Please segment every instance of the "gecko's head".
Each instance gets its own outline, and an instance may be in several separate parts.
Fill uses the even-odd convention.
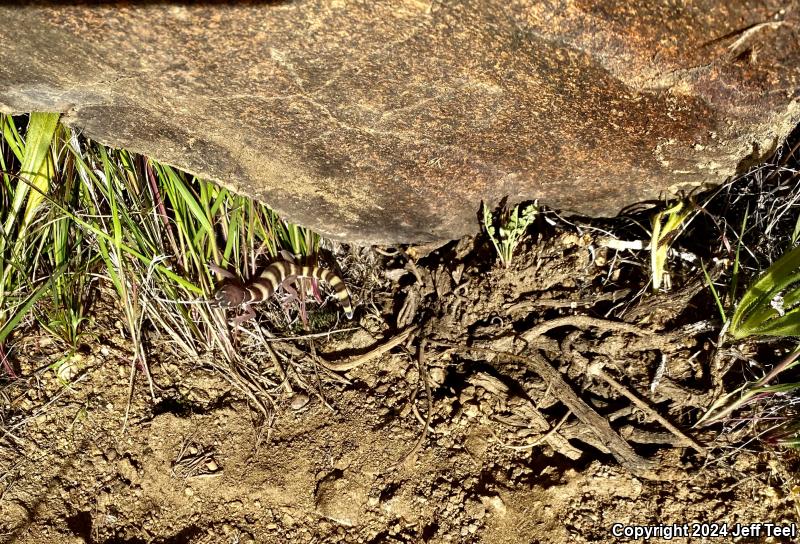
[[[242,286],[231,283],[225,283],[218,288],[214,294],[214,299],[217,305],[222,308],[231,308],[241,306],[244,302],[246,291]]]

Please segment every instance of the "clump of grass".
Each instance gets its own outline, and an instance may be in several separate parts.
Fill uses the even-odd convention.
[[[730,320],[726,322],[722,337],[726,335],[734,342],[757,336],[780,337],[800,337],[800,258],[800,247],[788,251],[750,284],[738,302]],[[776,365],[767,375],[753,383],[746,383],[717,400],[706,412],[697,425],[709,425],[723,420],[736,410],[777,394],[785,394],[800,387],[800,383],[770,384],[781,374],[797,365],[800,350],[795,349]],[[734,293],[738,274],[738,247],[731,289]],[[717,304],[721,306],[719,296],[715,293]]]
[[[284,221],[277,222],[277,238],[282,247],[287,248],[297,258],[316,255],[319,251],[320,241],[320,236],[312,230]]]
[[[212,364],[266,413],[263,387],[245,383],[261,373],[242,372],[240,356],[223,311],[208,301],[217,281],[212,264],[246,278],[283,253],[297,260],[315,259],[320,246],[320,237],[312,231],[283,221],[269,207],[169,167],[122,150],[109,149],[80,137],[75,131],[57,125],[57,116],[32,115],[27,131],[18,129],[13,117],[1,116],[3,135],[0,143],[3,190],[0,200],[0,267],[3,273],[0,293],[0,357],[8,334],[33,310],[42,327],[75,351],[88,315],[90,297],[99,276],[117,295],[134,351],[130,379],[131,392],[138,369],[146,375],[153,398],[156,392],[146,364],[150,333],[157,332],[185,354],[200,358],[211,351],[221,352],[224,364]],[[3,356],[5,372],[11,376],[12,369]],[[299,308],[305,322],[304,305]]]
[[[538,208],[536,203],[521,207],[516,206],[509,210],[503,204],[496,218],[490,209],[484,203],[482,207],[483,225],[496,250],[501,262],[506,269],[510,266],[514,251],[522,239],[528,228],[533,222],[538,213]]]
[[[92,273],[98,260],[98,254],[66,210],[80,210],[86,198],[84,185],[76,174],[74,162],[69,152],[67,143],[72,133],[67,127],[59,127],[52,146],[55,168],[53,186],[46,199],[47,211],[42,250],[37,260],[37,267],[41,267],[45,273],[55,270],[64,270],[55,279],[48,293],[37,306],[36,316],[39,324],[53,336],[62,341],[72,353],[78,348],[89,310],[96,278]]]
[[[0,364],[8,377],[15,377],[13,369],[6,357],[5,343],[11,333],[60,275],[61,268],[49,271],[49,279],[44,275],[37,278],[34,273],[40,248],[46,243],[39,219],[44,197],[50,189],[54,168],[50,151],[58,120],[58,114],[31,113],[24,140],[11,116],[0,115],[2,134],[0,153],[0,168],[2,172],[2,192],[0,200]],[[12,174],[15,169],[19,174]]]
[[[746,208],[742,222],[741,230],[738,235],[730,283],[727,295],[721,297],[705,265],[701,260],[700,264],[708,287],[714,299],[723,324],[723,333],[729,326],[728,312],[727,309],[735,305],[738,288],[741,252],[748,219],[748,212]]]
[[[728,304],[734,307],[729,318],[721,295],[706,276],[724,323],[719,344],[744,342],[759,338],[791,338],[800,336],[800,248],[789,248],[749,284],[740,298],[736,300],[744,248],[751,258],[758,253],[767,253],[767,258],[775,253],[776,225],[782,223],[790,226],[786,220],[786,212],[798,198],[798,194],[787,185],[769,189],[761,175],[753,175],[761,192],[749,191],[755,203],[746,202],[733,260],[733,266],[727,297]],[[710,425],[728,420],[733,413],[744,408],[771,405],[776,412],[770,418],[773,428],[769,435],[779,436],[778,443],[793,446],[799,442],[792,438],[795,424],[789,410],[781,410],[781,403],[792,405],[791,394],[800,387],[800,382],[774,383],[799,363],[800,351],[796,345],[762,377],[745,383],[715,401],[696,425]],[[748,248],[743,242],[749,230],[756,238]],[[784,205],[773,196],[781,190],[789,203]],[[774,172],[791,174],[792,170],[782,167]],[[791,239],[795,239],[799,230],[795,221]],[[760,417],[754,414],[752,422],[757,423]],[[756,213],[750,215],[751,205]],[[769,205],[765,205],[765,196]]]
[[[793,383],[771,384],[779,375],[785,371],[797,366],[800,355],[800,350],[796,349],[787,355],[767,374],[763,378],[751,383],[746,383],[716,400],[709,408],[695,426],[709,425],[723,421],[736,411],[749,405],[766,400],[775,396],[788,393],[800,388],[800,382]]]
[[[74,141],[71,146],[78,172],[90,196],[84,212],[74,216],[95,242],[111,283],[123,303],[128,330],[135,345],[136,355],[131,377],[132,388],[135,368],[142,368],[149,379],[145,347],[148,330],[152,327],[184,353],[201,361],[212,350],[222,354],[222,362],[211,362],[231,383],[246,395],[268,416],[265,390],[254,382],[259,377],[241,369],[248,368],[241,359],[232,329],[225,320],[225,313],[209,301],[215,286],[215,270],[223,269],[246,279],[267,262],[275,259],[284,248],[301,258],[318,249],[320,237],[310,231],[286,223],[266,206],[160,163],[120,150],[109,150],[90,142]]]

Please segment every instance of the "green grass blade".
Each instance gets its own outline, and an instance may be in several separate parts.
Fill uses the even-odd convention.
[[[20,306],[16,308],[11,317],[5,322],[0,330],[0,344],[3,344],[7,337],[31,309],[38,300],[48,292],[52,285],[64,270],[63,268],[54,272],[48,281],[42,284],[27,297],[25,301]]]
[[[714,298],[723,323],[727,322],[727,317],[722,301],[706,268],[701,260],[700,262],[702,270],[706,280],[706,282]]]
[[[30,120],[19,174],[28,178],[27,182],[19,178],[9,213],[3,227],[5,236],[0,244],[11,236],[31,187],[38,189],[38,195],[32,195],[27,204],[21,224],[16,227],[17,239],[24,237],[25,231],[37,208],[42,199],[41,195],[46,194],[49,183],[47,160],[49,151],[58,122],[59,114],[31,113]]]
[[[745,210],[745,211],[737,243],[731,281],[731,286],[728,300],[731,301],[736,300],[736,294],[738,286],[740,259],[740,252],[743,242],[749,211],[749,205]]]

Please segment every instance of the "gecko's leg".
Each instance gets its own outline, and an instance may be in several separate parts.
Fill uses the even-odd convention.
[[[295,256],[292,253],[285,249],[282,249],[280,252],[281,257],[287,262],[290,263],[295,264],[296,262]]]
[[[289,295],[284,302],[285,304],[294,300],[299,300],[298,291],[291,285],[297,280],[297,276],[292,275],[285,278],[280,285]]]
[[[233,273],[221,267],[212,261],[208,261],[207,265],[210,270],[215,273],[224,278],[229,279],[236,279],[236,275]]]
[[[305,297],[302,291],[302,282],[303,280],[294,275],[285,278],[281,285],[288,293],[288,297],[283,302],[285,309],[294,299],[298,302],[300,318],[306,328],[308,325],[307,315],[305,307]],[[296,281],[300,282],[300,293],[294,288],[293,283]]]
[[[237,328],[246,322],[255,319],[256,315],[250,304],[246,304],[242,306],[244,313],[232,320],[233,326]]]
[[[323,300],[320,291],[318,282],[315,278],[311,278],[311,287],[313,295],[316,300],[319,304],[323,304]]]

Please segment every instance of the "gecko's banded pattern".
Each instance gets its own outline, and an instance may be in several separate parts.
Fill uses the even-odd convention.
[[[288,278],[303,278],[314,279],[328,283],[334,291],[335,296],[349,318],[353,317],[353,310],[348,290],[341,277],[330,270],[314,266],[303,266],[287,262],[279,261],[271,264],[264,269],[259,276],[255,277],[245,284],[230,282],[225,283],[216,291],[214,297],[219,307],[228,308],[243,306],[261,302],[270,298]]]

